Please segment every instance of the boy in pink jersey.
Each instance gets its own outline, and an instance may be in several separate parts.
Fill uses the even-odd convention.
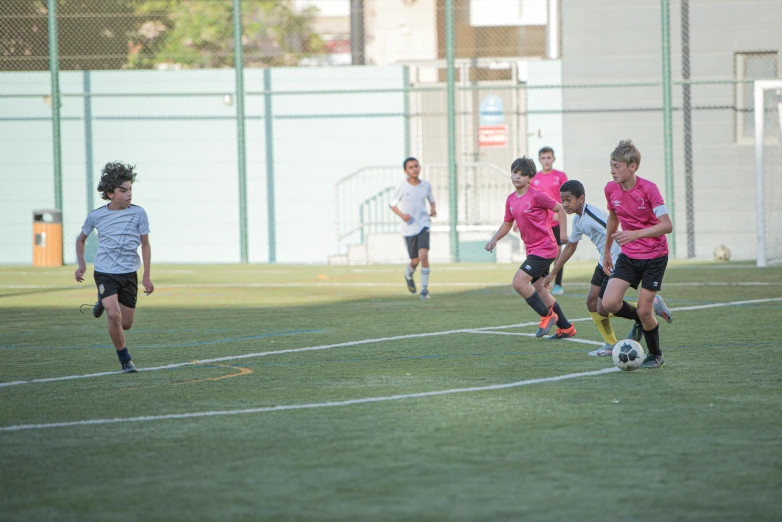
[[[577,330],[566,318],[560,307],[543,283],[551,264],[557,256],[558,250],[549,222],[549,211],[557,212],[562,238],[567,239],[567,227],[566,214],[562,206],[546,194],[531,187],[530,182],[536,175],[536,168],[533,160],[523,157],[515,160],[511,167],[511,179],[516,190],[506,198],[504,222],[484,248],[491,253],[498,241],[511,231],[514,222],[517,225],[526,248],[527,257],[513,278],[512,286],[541,317],[536,337],[541,337],[549,333],[553,325],[557,324],[557,332],[548,339],[561,339],[575,336]]]
[[[547,194],[561,204],[560,187],[569,179],[564,172],[553,169],[553,164],[555,160],[554,152],[551,147],[546,146],[539,150],[539,159],[542,169],[537,174],[532,182],[532,187]],[[560,238],[558,217],[555,212],[550,212],[550,225],[558,245],[557,260],[560,256],[564,243]],[[561,269],[555,274],[555,284],[551,291],[552,295],[561,295],[565,293],[562,284],[563,270]]]
[[[654,303],[657,292],[661,289],[668,258],[668,247],[665,235],[672,231],[672,223],[660,191],[655,184],[636,175],[641,159],[640,152],[629,139],[620,142],[611,155],[611,172],[613,179],[605,188],[608,211],[603,267],[610,277],[603,299],[603,308],[617,316],[635,320],[636,324],[630,336],[639,342],[641,329],[649,353],[642,364],[641,368],[659,368],[665,365],[659,339],[659,326],[654,315]],[[636,308],[624,301],[624,295],[629,287],[637,288],[640,282],[641,287]],[[614,241],[620,245],[621,253],[614,264],[610,254],[611,246]],[[616,231],[621,223],[622,231]]]

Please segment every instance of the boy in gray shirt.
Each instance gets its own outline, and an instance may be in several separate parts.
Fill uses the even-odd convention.
[[[136,176],[133,166],[115,162],[106,164],[102,171],[98,189],[102,198],[110,203],[89,212],[76,243],[78,267],[75,273],[75,280],[81,284],[86,268],[84,256],[86,238],[96,228],[99,235],[99,246],[94,261],[94,277],[98,292],[98,301],[93,307],[93,314],[97,318],[107,311],[109,334],[115,347],[124,374],[137,371],[125,344],[124,330],[130,329],[133,322],[138,290],[137,271],[141,265],[137,249],[141,246],[144,267],[142,283],[147,296],[155,290],[150,277],[151,247],[148,239],[149,227],[147,215],[143,208],[131,204],[132,186]]]

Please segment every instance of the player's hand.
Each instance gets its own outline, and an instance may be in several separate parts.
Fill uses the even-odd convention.
[[[496,247],[497,241],[495,240],[490,240],[485,246],[485,250],[489,251],[487,252],[492,252],[495,247]]]
[[[432,210],[430,213],[430,217],[436,217],[437,213],[436,214],[436,210]]]
[[[545,277],[542,284],[544,285],[542,286],[549,288],[554,277],[553,275],[550,275]]]
[[[143,277],[142,282],[142,284],[144,288],[144,292],[147,296],[154,292],[154,285],[149,277]]]
[[[412,216],[409,214],[403,214],[402,218],[404,222],[409,222]]]
[[[635,231],[619,231],[612,235],[612,236],[618,245],[622,246],[636,239]]]
[[[81,283],[84,281],[83,274],[84,274],[86,270],[86,266],[79,266],[75,272],[75,278],[77,282]]]
[[[604,256],[603,263],[603,270],[605,274],[610,276],[613,271],[613,262],[610,255],[606,256]]]

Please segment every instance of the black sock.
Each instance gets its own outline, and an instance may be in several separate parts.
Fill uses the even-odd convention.
[[[569,329],[572,325],[566,318],[561,308],[556,301],[553,306],[553,311],[558,314],[557,327],[561,329]]]
[[[125,363],[131,360],[131,357],[127,349],[127,347],[126,347],[121,350],[116,352],[120,362]]]
[[[563,274],[563,269],[560,269],[557,273],[555,277],[555,284],[561,286],[562,282]]]
[[[660,356],[662,355],[659,339],[659,323],[654,329],[650,330],[643,330],[643,332],[647,347],[648,350],[651,355]]]
[[[620,310],[614,314],[618,317],[633,320],[640,323],[640,318],[637,311],[637,308],[631,305],[625,301],[623,301],[622,306]]]
[[[544,303],[542,299],[536,290],[530,297],[525,299],[528,305],[537,313],[542,317],[546,317],[549,313],[549,309]]]

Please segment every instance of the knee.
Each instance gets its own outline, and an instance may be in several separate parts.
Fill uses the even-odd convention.
[[[122,328],[123,330],[127,330],[131,329],[132,325],[132,322],[127,322],[129,323],[122,322]]]
[[[113,324],[117,326],[122,326],[122,313],[118,310],[110,310],[106,310],[109,323]]]
[[[613,312],[610,312],[604,307],[602,303],[598,303],[596,306],[596,310],[595,311],[600,315],[606,317]]]
[[[600,315],[608,315],[608,313],[616,313],[620,311],[622,304],[621,300],[608,299],[604,298],[602,301],[602,307],[604,312],[608,312],[605,314]]]

